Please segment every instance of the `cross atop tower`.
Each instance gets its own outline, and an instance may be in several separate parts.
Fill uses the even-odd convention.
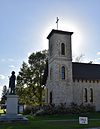
[[[58,22],[59,20],[57,16],[57,22],[56,20],[57,27],[57,31],[58,29]]]

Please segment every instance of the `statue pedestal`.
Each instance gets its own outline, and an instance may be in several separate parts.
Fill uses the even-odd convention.
[[[24,117],[22,116],[24,115],[18,114],[18,95],[7,95],[7,101],[6,114],[4,114],[1,116],[0,117],[0,121],[6,121],[4,122],[9,121],[23,121],[21,122],[26,121],[24,122],[28,121],[28,119]]]
[[[18,95],[7,95],[7,104],[6,113],[7,115],[11,115],[14,116],[12,115],[17,115],[18,111]]]

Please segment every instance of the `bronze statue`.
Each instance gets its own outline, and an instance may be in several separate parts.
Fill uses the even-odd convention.
[[[12,71],[12,74],[10,78],[9,79],[9,87],[10,91],[9,94],[11,94],[15,95],[15,80],[16,78],[15,73],[16,72]]]

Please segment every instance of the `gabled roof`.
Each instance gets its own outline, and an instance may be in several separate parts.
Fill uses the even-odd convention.
[[[72,71],[73,79],[80,79],[95,80],[100,80],[100,64],[95,64],[83,63],[79,63],[73,62],[72,65]]]
[[[88,80],[100,80],[100,64],[94,64],[86,63],[82,63],[72,62],[72,75],[73,79],[77,79]],[[42,81],[42,85],[45,85],[46,83],[46,82],[48,75],[48,61],[45,66],[45,68],[43,77]]]

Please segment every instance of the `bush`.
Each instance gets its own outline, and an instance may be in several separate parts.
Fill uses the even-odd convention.
[[[32,110],[33,109],[29,106],[28,106],[24,109],[23,114],[23,115],[27,115],[31,114]]]
[[[72,114],[81,114],[90,112],[94,112],[95,110],[95,106],[89,104],[85,105],[81,104],[82,105],[78,105],[74,103],[71,103],[69,107],[66,106],[66,103],[61,103],[60,105],[56,106],[54,105],[56,104],[47,105],[42,107],[38,106],[33,107],[29,106],[27,106],[24,110],[23,114],[26,115],[30,114],[35,115],[40,115],[38,116],[43,115],[49,115],[64,114],[69,114],[67,113]]]
[[[33,114],[40,110],[42,108],[39,106],[33,106],[35,107],[27,105],[25,108],[23,113],[24,115]]]
[[[36,115],[48,115],[61,114],[65,114],[67,111],[66,104],[61,103],[60,105],[56,106],[54,104],[48,105],[42,107],[43,111],[42,109],[41,112],[37,112]]]
[[[95,112],[95,106],[93,105],[87,104],[89,105],[84,106],[86,107],[86,111],[89,112]]]
[[[95,110],[95,106],[93,105],[88,104],[86,105],[80,104],[82,105],[78,105],[74,103],[71,103],[70,108],[70,113],[75,114],[79,114],[83,113],[94,112]]]
[[[74,103],[71,103],[69,107],[66,107],[66,103],[63,104],[62,102],[60,105],[56,106],[54,104],[45,106],[41,108],[43,110],[39,110],[36,114],[35,112],[35,115],[48,115],[63,114],[69,114],[67,113],[74,114],[80,114],[84,113],[93,112],[95,111],[95,106],[89,104],[87,105],[82,105],[84,104],[78,105]]]

